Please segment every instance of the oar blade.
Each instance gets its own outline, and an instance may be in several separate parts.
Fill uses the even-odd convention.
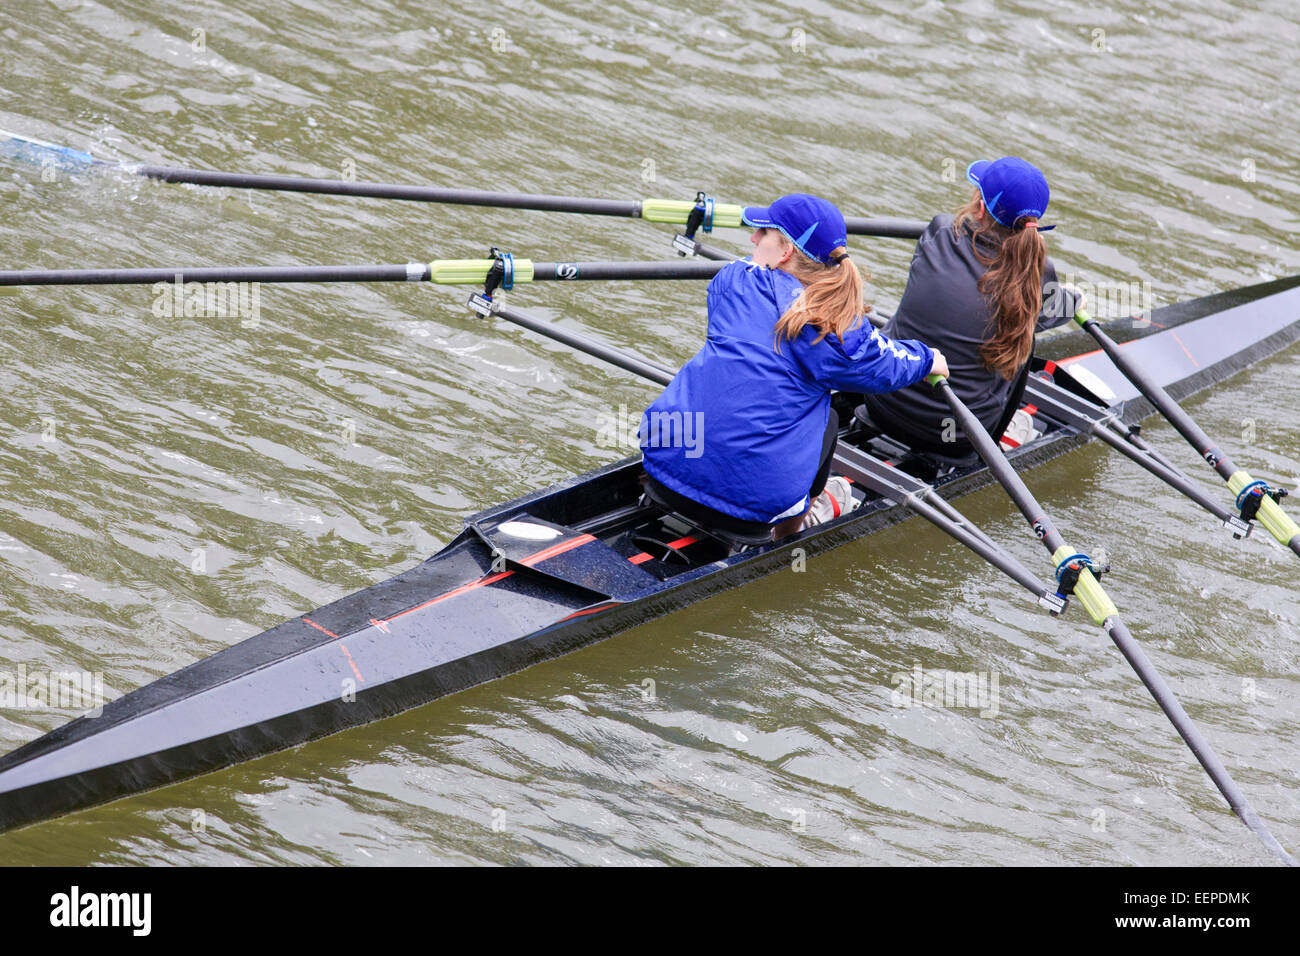
[[[44,167],[53,166],[78,169],[92,165],[96,162],[90,154],[82,151],[5,131],[0,131],[0,154]]]

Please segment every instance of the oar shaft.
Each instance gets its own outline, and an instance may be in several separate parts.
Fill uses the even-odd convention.
[[[1052,557],[1053,562],[1058,568],[1077,553],[1068,546],[1050,518],[977,418],[955,394],[946,379],[932,375],[929,381],[939,389],[950,406],[963,433],[1015,504]],[[1096,623],[1105,626],[1108,619],[1119,613],[1090,570],[1085,566],[1079,573],[1074,590],[1075,595]]]
[[[206,186],[308,193],[486,207],[506,208],[632,218],[646,218],[651,221],[685,223],[690,204],[658,200],[617,200],[546,194],[536,194],[352,181],[277,175],[233,173],[143,164],[132,164],[119,167],[125,171],[165,182]],[[918,238],[928,225],[920,221],[881,217],[845,217],[849,235],[865,235],[896,238]],[[734,214],[720,225],[744,228]]]
[[[626,200],[367,182],[269,174],[233,173],[154,164],[113,163],[95,159],[89,153],[0,130],[0,150],[22,160],[38,163],[53,163],[74,168],[116,170],[165,182],[204,186],[306,193],[488,207],[520,209],[644,219],[651,222],[686,224],[695,205],[694,201],[651,199]],[[852,217],[847,220],[847,233],[887,237],[916,238],[925,230],[925,222],[888,218]],[[740,204],[713,204],[713,226],[742,228]]]
[[[276,283],[421,281],[428,278],[428,265],[419,263],[403,264],[346,266],[229,267],[179,267],[163,268],[0,271],[0,286],[110,285],[153,284],[159,282],[253,282]]]
[[[120,167],[125,171],[161,181],[206,186],[309,193],[489,207],[511,208],[635,218],[641,216],[641,202],[637,200],[614,200],[554,195],[378,183],[278,175],[233,173],[154,165],[130,164]]]
[[[673,373],[661,366],[543,320],[521,310],[502,303],[494,303],[493,314],[503,319],[621,368],[661,385],[666,385],[673,379]]]
[[[720,271],[726,262],[689,259],[639,262],[598,262],[584,263],[562,262],[539,262],[533,264],[533,281],[634,280],[645,280],[710,279]]]
[[[884,218],[845,217],[848,235],[870,235],[880,237],[912,239],[919,238],[928,226],[924,221]]]
[[[1130,360],[1121,347],[1089,316],[1078,322],[1086,332],[1094,338],[1116,366],[1171,424],[1227,480],[1237,468],[1216,448],[1209,437],[1146,370],[1143,366]]]
[[[1269,831],[1248,799],[1235,782],[1215,751],[1186,712],[1177,698],[1123,623],[1114,617],[1107,632],[1146,686],[1151,694],[1239,818],[1285,863],[1294,867],[1297,863]]]
[[[1064,540],[1042,508],[980,422],[956,395],[945,378],[932,375],[933,383],[940,391],[952,409],[964,435],[1008,494],[1049,551],[1054,553],[1064,546]]]

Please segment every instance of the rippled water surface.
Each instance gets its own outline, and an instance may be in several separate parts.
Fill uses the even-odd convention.
[[[689,198],[701,187],[725,201],[761,202],[788,191],[819,191],[851,213],[924,218],[962,202],[961,170],[973,158],[1020,152],[1043,166],[1053,184],[1051,249],[1060,269],[1095,282],[1148,281],[1158,305],[1300,272],[1300,170],[1295,160],[1300,14],[1293,3],[991,3],[644,5],[585,3],[108,2],[9,0],[0,7],[0,126],[123,161],[620,198]],[[817,558],[807,569],[729,592],[590,648],[399,716],[259,761],[0,837],[0,863],[502,863],[1259,864],[1269,857],[1231,814],[1116,649],[1078,613],[1051,621],[942,534],[914,520]],[[638,379],[510,327],[487,325],[463,309],[463,290],[399,284],[263,286],[260,322],[155,316],[149,287],[21,289],[0,296],[0,669],[99,670],[116,696],[280,622],[410,567],[454,536],[464,515],[613,460],[592,422],[654,396]],[[1110,589],[1137,635],[1285,845],[1300,848],[1300,685],[1294,557],[1262,538],[1238,543],[1115,457],[1093,446],[1034,471],[1029,479],[1071,540],[1107,549],[1117,570]],[[72,177],[0,159],[0,267],[10,268],[396,262],[481,256],[493,244],[539,260],[664,259],[671,231],[638,221],[162,185],[114,174]],[[670,364],[684,362],[702,338],[703,286],[668,282],[517,288],[510,301]],[[1294,347],[1188,402],[1190,410],[1257,476],[1300,483]],[[998,713],[892,705],[895,676],[916,666],[999,675]],[[1047,564],[1004,496],[986,488],[961,506],[1040,570]],[[906,241],[855,240],[885,308],[900,296],[911,249]],[[70,712],[0,710],[0,750],[7,752],[70,718]],[[1150,441],[1195,467],[1171,429],[1151,423]],[[714,241],[745,249],[745,233],[720,231]]]

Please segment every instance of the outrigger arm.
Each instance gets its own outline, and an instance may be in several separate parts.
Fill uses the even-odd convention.
[[[1114,365],[1179,433],[1192,445],[1203,459],[1218,472],[1236,497],[1235,504],[1243,521],[1258,520],[1278,542],[1300,555],[1300,527],[1278,504],[1287,494],[1286,490],[1256,479],[1235,464],[1139,363],[1130,360],[1121,347],[1103,331],[1098,323],[1087,312],[1080,310],[1074,317],[1076,323],[1095,339]]]
[[[1048,381],[1031,376],[1026,383],[1024,399],[1034,405],[1040,413],[1087,434],[1092,434],[1212,514],[1236,538],[1248,537],[1253,527],[1252,522],[1231,511],[1140,438],[1140,428],[1135,425],[1124,425],[1113,412],[1102,408]]]

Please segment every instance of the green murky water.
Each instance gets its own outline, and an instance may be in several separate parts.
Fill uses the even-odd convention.
[[[702,187],[725,201],[760,202],[786,191],[819,191],[850,213],[923,218],[962,202],[961,170],[971,159],[1018,151],[1043,166],[1054,186],[1052,252],[1061,269],[1092,281],[1149,282],[1158,305],[1300,271],[1300,170],[1294,158],[1299,16],[1292,3],[1061,3],[747,4],[726,8],[568,3],[178,3],[9,0],[0,10],[0,127],[88,149],[105,158],[223,169],[625,198],[689,198]],[[1269,858],[1234,818],[1105,635],[1080,620],[1050,621],[939,533],[914,521],[819,558],[805,572],[734,591],[581,652],[360,730],[143,796],[0,837],[2,863],[612,863],[1253,864]],[[286,619],[412,566],[455,534],[464,515],[611,460],[592,422],[653,395],[633,377],[465,311],[462,290],[396,284],[263,287],[259,322],[155,316],[149,287],[20,290],[0,297],[0,669],[98,670],[116,696]],[[1130,624],[1284,844],[1300,847],[1300,683],[1294,558],[1262,539],[1234,544],[1192,508],[1092,447],[1034,472],[1030,481],[1071,540],[1107,548],[1117,569],[1111,589]],[[493,244],[540,260],[665,258],[671,231],[636,221],[158,185],[113,174],[74,178],[8,162],[0,166],[0,263],[4,268],[390,262],[480,256]],[[696,350],[704,313],[699,283],[521,287],[511,301],[674,365]],[[1294,485],[1300,478],[1294,348],[1192,401],[1191,410],[1252,472]],[[999,675],[999,712],[893,706],[894,675],[916,666]],[[857,240],[882,307],[898,300],[911,250],[905,241]],[[1030,562],[1043,559],[1004,497],[985,489],[961,506]],[[8,751],[71,717],[69,711],[0,710],[0,750]],[[1153,424],[1152,443],[1187,461],[1177,436]],[[714,241],[746,248],[738,230]]]

